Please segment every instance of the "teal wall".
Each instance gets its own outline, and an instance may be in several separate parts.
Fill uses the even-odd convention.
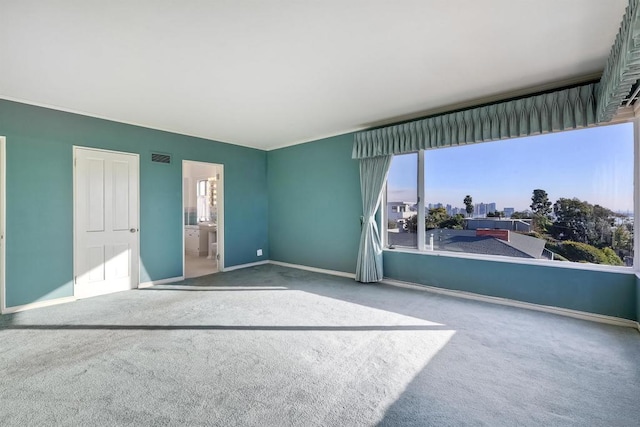
[[[140,154],[140,230],[141,282],[182,276],[182,159],[224,164],[225,182],[225,263],[227,267],[268,259],[266,152],[263,151],[42,108],[0,100],[0,134],[7,140],[6,293],[8,307],[72,295],[73,257],[73,204],[72,145],[136,153]],[[152,150],[173,154],[171,165],[151,163],[150,156]],[[257,248],[265,249],[264,257],[256,257]]]
[[[636,321],[640,322],[640,277],[636,277]]]
[[[636,320],[635,294],[636,280],[634,273],[619,273],[502,262],[384,251],[385,276],[398,280],[449,289],[464,291],[544,305],[554,306]]]
[[[269,210],[269,235],[271,260],[316,267],[351,273],[355,272],[360,230],[361,205],[358,162],[351,159],[353,135],[343,135],[313,142],[275,150],[268,152]]]
[[[6,262],[7,307],[72,295],[73,255],[72,145],[139,153],[140,157],[140,205],[141,281],[158,280],[182,275],[182,188],[181,163],[183,159],[225,164],[225,245],[226,267],[267,259],[351,273],[355,271],[360,230],[361,204],[357,161],[351,159],[353,133],[267,152],[0,100],[0,135],[7,137],[7,221]],[[603,314],[636,320],[640,315],[640,281],[635,275],[447,257],[439,257],[387,251],[385,255],[385,276],[394,279],[506,298]],[[150,163],[151,150],[173,154],[173,163],[169,165]],[[256,257],[258,247],[265,251],[263,257]]]

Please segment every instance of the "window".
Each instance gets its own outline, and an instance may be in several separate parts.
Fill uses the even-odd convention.
[[[386,215],[387,227],[387,242],[389,246],[417,248],[418,237],[417,233],[418,191],[418,153],[394,156],[390,167],[390,171],[387,182],[386,198],[388,207]]]
[[[407,247],[427,251],[455,252],[529,259],[539,259],[624,266],[632,266],[634,255],[634,215],[633,178],[634,140],[632,122],[545,135],[459,146],[395,156],[391,165],[387,186],[387,246],[392,247]],[[407,208],[408,212],[400,214],[400,206]]]
[[[216,194],[216,181],[212,178],[207,179],[202,179],[197,181],[196,193],[197,205],[197,212],[198,222],[208,222],[212,221],[212,207],[215,207],[217,195]]]

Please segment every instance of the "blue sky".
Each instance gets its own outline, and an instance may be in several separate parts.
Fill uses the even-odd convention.
[[[533,190],[539,188],[546,190],[552,203],[561,197],[577,198],[618,211],[633,211],[633,127],[631,123],[621,124],[521,138],[425,151],[425,173],[426,203],[442,203],[463,208],[463,200],[466,194],[470,194],[475,204],[496,202],[499,211],[509,206],[521,211],[529,208]],[[417,189],[417,153],[394,157],[389,175],[389,201],[415,202]]]

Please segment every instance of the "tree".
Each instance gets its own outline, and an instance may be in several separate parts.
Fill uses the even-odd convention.
[[[582,201],[576,198],[561,198],[553,205],[553,209],[556,216],[556,220],[551,227],[550,231],[553,236],[561,240],[571,240],[590,244],[601,248],[607,246],[612,246],[614,238],[613,230],[615,219],[621,215],[614,212],[609,209],[599,205],[592,205],[586,201]]]
[[[594,227],[590,227],[590,221],[593,217],[593,206],[587,202],[574,198],[570,199],[566,198],[559,198],[553,206],[553,209],[556,219],[551,228],[551,234],[556,238],[562,240],[570,240],[584,243],[588,243],[594,240],[595,232]]]
[[[463,202],[465,204],[466,208],[465,208],[467,215],[467,216],[471,216],[471,215],[474,211],[473,201],[471,196],[470,195],[466,195]]]
[[[416,233],[417,231],[417,215],[412,215],[411,217],[405,220],[406,227],[406,231]]]
[[[564,241],[560,247],[563,256],[564,256],[571,261],[576,262],[583,262],[601,264],[607,264],[607,257],[596,247],[581,242],[569,241]]]
[[[545,233],[551,224],[550,215],[552,211],[551,207],[552,203],[549,201],[547,192],[542,189],[534,189],[533,194],[531,198],[532,202],[530,208],[532,209],[534,222],[534,229],[542,233]]]
[[[607,245],[611,245],[613,240],[612,229],[614,225],[614,218],[619,215],[609,209],[596,204],[593,207],[593,218],[594,240],[591,244]]]
[[[611,265],[621,266],[625,264],[623,262],[621,259],[615,252],[612,248],[608,247],[601,249],[607,260],[606,264]]]
[[[442,207],[437,207],[439,208],[434,208],[430,209],[427,216],[425,220],[425,225],[427,230],[437,228],[441,228],[441,223],[449,219],[449,215],[447,213],[446,209]]]
[[[451,229],[462,230],[464,227],[464,215],[460,214],[456,214],[455,216],[451,217],[450,217],[446,220],[440,223],[439,229],[440,228]]]
[[[511,215],[511,219],[530,219],[532,218],[532,214],[530,212],[526,211],[516,211]]]
[[[629,230],[626,225],[622,225],[615,228],[613,235],[613,239],[612,244],[613,248],[619,251],[630,251],[632,247],[633,235]]]
[[[615,253],[611,248],[607,247],[600,249],[594,246],[584,243],[572,241],[565,241],[556,245],[547,243],[545,247],[551,251],[570,261],[575,262],[615,265],[618,266],[623,264],[622,260]]]
[[[540,189],[534,189],[533,194],[531,198],[532,202],[530,206],[534,215],[538,215],[544,217],[549,217],[552,211],[551,207],[552,203],[549,201],[547,191]]]

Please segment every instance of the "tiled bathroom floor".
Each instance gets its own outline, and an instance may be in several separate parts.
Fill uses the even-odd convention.
[[[202,276],[218,272],[218,264],[216,259],[209,259],[205,256],[198,257],[196,256],[185,254],[185,278],[199,277]]]

